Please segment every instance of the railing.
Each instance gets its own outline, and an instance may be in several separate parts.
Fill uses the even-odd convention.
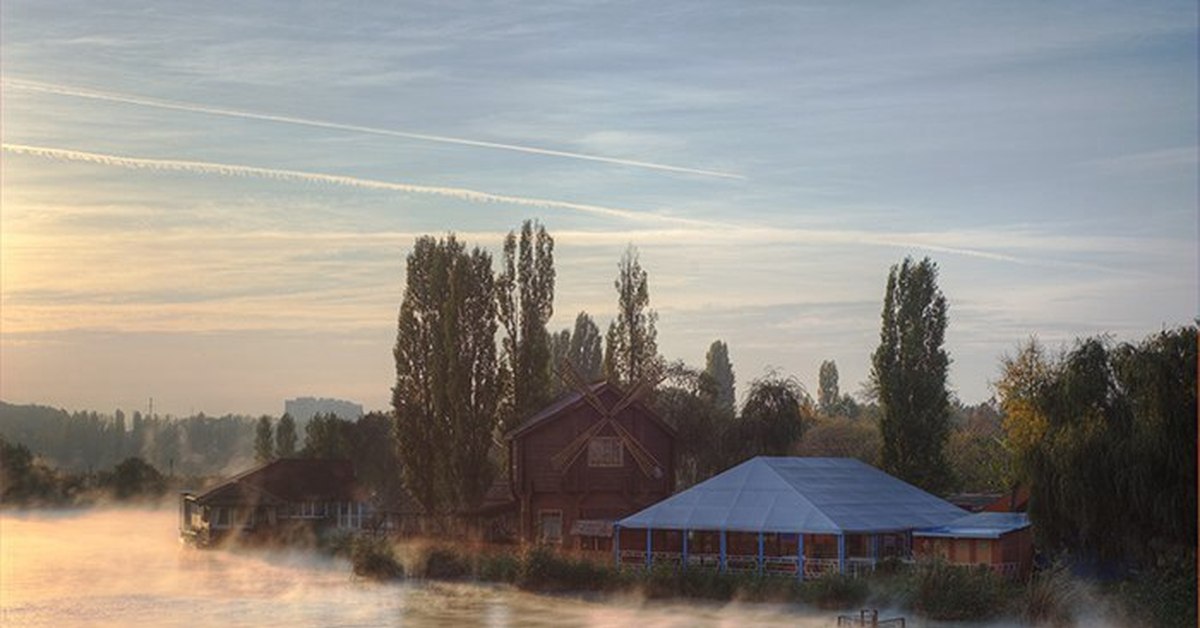
[[[838,558],[817,558],[805,557],[804,562],[804,579],[814,579],[830,574],[838,574],[842,569]],[[761,568],[763,573],[773,575],[796,575],[799,563],[797,556],[763,556]],[[759,557],[755,554],[730,554],[725,556],[725,571],[739,573],[756,573],[760,570]],[[877,564],[877,559],[858,557],[845,557],[845,574],[854,577],[863,577],[873,573]],[[687,555],[687,567],[693,568],[718,570],[722,564],[719,554],[697,553]],[[619,551],[619,561],[622,566],[646,567],[646,552],[642,549]],[[677,568],[683,565],[682,553],[654,551],[651,556],[653,566],[666,565]],[[1013,563],[995,566],[1004,574],[1016,573],[1017,564]]]
[[[831,559],[821,558],[806,558],[804,564],[804,576],[806,579],[817,578],[827,574],[837,574],[839,571],[839,561],[835,558]]]

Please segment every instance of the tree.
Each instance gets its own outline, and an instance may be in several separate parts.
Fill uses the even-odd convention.
[[[812,404],[808,394],[795,378],[783,377],[771,372],[752,382],[738,424],[740,429],[735,439],[746,447],[741,459],[760,455],[773,456],[789,456],[793,447],[801,438],[807,425],[813,420]]]
[[[305,443],[302,451],[303,457],[323,459],[352,458],[356,454],[350,447],[351,442],[350,433],[353,427],[353,422],[340,418],[334,413],[318,413],[309,420],[305,427]]]
[[[276,443],[276,456],[280,458],[292,457],[295,454],[297,441],[297,434],[295,422],[289,413],[285,413],[281,417],[277,426],[275,435]]]
[[[635,383],[652,376],[662,368],[662,361],[657,352],[656,329],[657,312],[649,309],[649,295],[647,273],[640,265],[637,249],[630,244],[618,265],[618,276],[614,284],[618,294],[618,311],[616,317],[607,330],[604,363],[605,374],[609,379],[625,384]]]
[[[937,266],[928,257],[917,263],[907,257],[900,265],[892,267],[888,279],[882,315],[880,344],[872,356],[872,382],[882,412],[880,427],[882,440],[881,459],[884,470],[923,489],[936,493],[948,490],[954,483],[944,450],[950,432],[949,399],[946,382],[950,358],[943,348],[947,317],[946,300],[937,285]]]
[[[495,281],[498,318],[506,331],[502,343],[504,357],[511,376],[511,404],[513,415],[518,421],[548,402],[552,386],[550,340],[546,325],[553,314],[555,275],[553,263],[554,240],[538,222],[527,220],[522,224],[519,242],[515,233],[510,232],[504,241],[502,269]]]
[[[663,385],[655,394],[652,402],[657,413],[677,429],[677,449],[676,482],[678,487],[685,488],[705,479],[737,462],[731,459],[736,453],[735,443],[728,436],[733,425],[733,410],[719,404],[716,382],[705,372],[691,368],[677,361],[666,369],[667,377]]]
[[[996,386],[1005,416],[1004,426],[1019,462],[1020,473],[1031,489],[1029,512],[1042,547],[1048,551],[1068,551],[1151,566],[1190,554],[1193,565],[1197,518],[1181,514],[1196,512],[1197,372],[1197,327],[1191,326],[1160,332],[1136,344],[1126,343],[1115,346],[1104,337],[1078,340],[1071,352],[1049,358],[1034,341],[1023,346],[1015,358],[1005,358],[1003,375]]]
[[[830,360],[822,362],[819,372],[818,404],[821,412],[831,416],[840,398],[838,382],[838,370],[835,361]]]
[[[122,499],[139,496],[158,496],[165,492],[167,483],[165,478],[157,469],[140,458],[130,457],[121,462],[114,468],[111,478],[111,485],[115,498]]]
[[[603,340],[598,327],[586,311],[580,311],[576,318],[567,353],[567,358],[579,371],[588,382],[597,381],[603,374]]]
[[[271,460],[274,456],[274,437],[271,417],[263,415],[259,420],[256,426],[255,451],[255,457],[257,462],[262,463]]]
[[[732,414],[735,408],[735,376],[729,356],[728,347],[722,340],[715,340],[710,346],[706,355],[705,373],[711,378],[716,390],[716,403]]]
[[[497,303],[490,256],[477,248],[468,253],[452,234],[441,241],[427,236],[418,239],[407,260],[406,287],[398,318],[397,340],[394,349],[397,376],[392,401],[397,423],[397,440],[406,483],[414,496],[426,509],[434,512],[474,505],[491,481],[492,468],[488,456],[497,422],[502,387],[496,353]]]

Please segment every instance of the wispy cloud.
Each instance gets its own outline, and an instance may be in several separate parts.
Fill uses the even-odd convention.
[[[141,170],[182,172],[233,177],[252,177],[272,180],[302,182],[440,196],[478,203],[500,203],[547,209],[559,209],[643,222],[655,222],[697,226],[718,227],[715,223],[598,205],[529,197],[497,194],[463,188],[400,183],[340,175],[200,161],[132,157],[59,148],[3,143],[3,151],[43,158],[92,163],[101,165]]]
[[[728,179],[746,179],[743,175],[727,172],[558,150],[522,145],[493,142],[372,127],[208,106],[200,104],[155,99],[134,95],[86,89],[73,86],[6,78],[2,84],[8,88],[164,109],[329,129],[431,142],[510,151],[546,156],[598,162],[637,168]]]

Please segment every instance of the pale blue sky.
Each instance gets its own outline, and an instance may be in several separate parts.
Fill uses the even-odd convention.
[[[492,251],[523,218],[540,218],[557,238],[556,329],[585,309],[605,325],[615,309],[615,265],[627,242],[638,246],[649,277],[663,355],[699,366],[712,339],[726,340],[742,385],[773,366],[813,387],[821,360],[836,359],[848,392],[866,380],[888,268],[908,254],[937,260],[950,309],[951,386],[969,403],[988,398],[1001,355],[1032,334],[1053,346],[1099,332],[1130,340],[1197,316],[1197,5],[1193,2],[1103,3],[767,3],[743,2],[349,3],[42,2],[7,0],[0,7],[3,87],[2,306],[0,313],[0,399],[104,410],[142,408],[151,395],[162,412],[279,413],[286,396],[336,396],[383,409],[394,374],[391,353],[406,256],[415,235],[451,231]]]

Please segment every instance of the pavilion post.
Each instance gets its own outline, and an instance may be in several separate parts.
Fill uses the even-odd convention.
[[[685,529],[682,532],[682,542],[681,565],[681,570],[686,571],[688,565],[689,543],[688,539],[689,531]]]
[[[726,531],[722,529],[719,534],[719,572],[725,572],[726,568]]]
[[[762,575],[764,568],[764,534],[761,530],[758,534],[758,544],[757,567],[758,574]]]
[[[846,555],[845,534],[842,533],[837,535],[838,566],[839,574],[845,574],[846,568]]]
[[[797,579],[803,582],[805,573],[804,534],[801,532],[797,532],[797,560]]]
[[[615,567],[619,570],[621,566],[620,553],[620,526],[614,523],[613,530],[613,548]]]
[[[869,547],[871,563],[873,568],[878,561],[879,545],[879,534],[872,534],[869,538]]]
[[[652,546],[652,529],[647,526],[646,533],[646,549],[645,562],[647,570],[651,569],[653,565]]]

